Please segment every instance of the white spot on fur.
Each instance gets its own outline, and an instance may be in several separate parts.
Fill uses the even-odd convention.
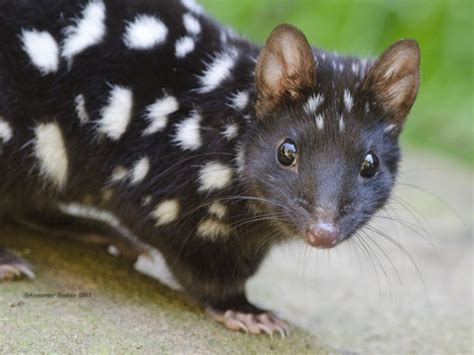
[[[69,61],[75,56],[87,48],[100,43],[103,39],[106,33],[105,20],[106,16],[105,11],[105,6],[102,1],[92,0],[87,5],[82,12],[82,16],[75,20],[75,24],[67,27],[64,29],[65,37],[62,47],[62,56]]]
[[[228,166],[216,161],[210,161],[200,168],[199,177],[200,186],[198,191],[210,191],[224,188],[228,186],[231,182],[233,172],[231,168]]]
[[[344,91],[343,98],[344,104],[347,111],[350,112],[353,106],[353,98],[349,90],[345,89]]]
[[[168,121],[168,116],[175,112],[179,109],[179,104],[176,98],[172,96],[164,96],[153,103],[146,108],[145,119],[149,122],[149,126],[144,130],[143,135],[149,135],[163,130],[166,128]]]
[[[21,37],[23,48],[30,58],[33,65],[39,70],[42,75],[46,75],[57,71],[59,64],[59,48],[57,42],[49,32],[33,30],[22,30]]]
[[[227,212],[227,207],[221,203],[216,201],[217,202],[213,202],[209,207],[208,210],[211,215],[213,215],[219,219],[220,219],[224,218]]]
[[[108,104],[101,110],[101,118],[98,122],[98,131],[103,134],[114,140],[118,140],[125,132],[131,118],[133,103],[133,97],[132,92],[130,89],[115,85],[112,89],[109,95]]]
[[[384,133],[386,133],[390,132],[397,127],[396,126],[395,124],[391,124],[387,125],[384,129]]]
[[[241,145],[239,145],[237,149],[237,152],[235,160],[237,167],[237,172],[240,173],[243,171],[245,162],[245,148]]]
[[[156,221],[155,226],[159,226],[171,223],[177,219],[179,212],[179,203],[177,199],[168,199],[158,204],[151,213],[151,215]]]
[[[196,13],[197,14],[203,14],[204,12],[204,11],[203,7],[194,0],[181,0],[181,2],[185,8],[186,7],[189,10]]]
[[[34,152],[40,164],[40,174],[49,179],[55,184],[57,188],[62,189],[66,184],[68,173],[68,157],[61,130],[57,123],[47,123],[43,124],[39,124],[35,129]]]
[[[239,91],[237,92],[232,94],[230,98],[230,102],[228,105],[234,109],[238,111],[242,111],[243,110],[247,107],[249,100],[249,93],[246,91]]]
[[[58,207],[60,211],[68,215],[81,218],[96,220],[107,224],[114,228],[118,231],[125,237],[130,240],[138,242],[136,236],[131,233],[121,222],[114,214],[108,211],[91,206],[78,203],[75,202],[71,203],[59,203]]]
[[[133,22],[128,22],[123,39],[126,46],[132,49],[143,50],[150,49],[165,42],[168,34],[168,28],[156,17],[148,15],[138,15]]]
[[[151,277],[159,281],[170,288],[176,290],[181,290],[182,287],[175,278],[166,261],[164,257],[161,252],[154,248],[150,248],[146,254],[140,255],[134,265],[134,269],[139,272],[146,275]]]
[[[151,195],[147,195],[142,198],[142,202],[141,205],[145,207],[146,206],[147,206],[151,203],[152,199],[152,196]]]
[[[370,106],[369,102],[366,102],[365,105],[365,110],[367,114],[370,110]]]
[[[238,133],[238,127],[236,124],[232,123],[233,124],[228,124],[225,126],[225,130],[223,132],[224,137],[226,137],[228,141],[236,137]]]
[[[75,104],[75,110],[80,122],[80,124],[84,124],[88,122],[89,120],[89,116],[86,109],[85,100],[84,96],[81,94],[76,96],[74,100]]]
[[[353,62],[351,65],[351,69],[354,74],[358,74],[359,68],[359,64],[357,62]]]
[[[314,114],[323,102],[325,97],[321,94],[317,94],[319,95],[312,94],[308,99],[304,106],[304,109],[307,114]]]
[[[210,63],[206,63],[206,68],[203,74],[199,77],[199,81],[202,87],[197,90],[201,93],[206,93],[211,91],[215,89],[226,79],[231,75],[231,69],[235,66],[238,55],[237,51],[234,49],[222,52],[217,54],[214,59]]]
[[[123,166],[117,166],[112,172],[111,180],[114,182],[119,182],[125,180],[129,175],[129,171]]]
[[[150,162],[148,157],[143,157],[136,162],[135,163],[130,174],[130,183],[133,185],[138,183],[142,181],[147,175],[150,169]]]
[[[10,124],[6,121],[4,120],[2,116],[0,116],[0,143],[2,143],[4,144],[8,142],[12,139],[13,135],[13,131]]]
[[[343,116],[340,116],[339,121],[339,131],[342,132],[345,130],[345,125],[344,121]]]
[[[195,42],[194,42],[193,38],[192,38],[188,36],[185,36],[178,39],[175,44],[175,54],[177,58],[183,58],[185,57],[194,50],[195,46]]]
[[[344,64],[343,63],[339,63],[339,67],[338,65],[339,69],[339,70],[341,73],[344,69]]]
[[[320,114],[318,115],[317,115],[315,119],[316,123],[318,129],[321,130],[324,128],[324,119],[322,115]]]
[[[188,34],[196,36],[196,35],[200,34],[201,30],[201,25],[198,19],[191,14],[187,13],[183,15],[183,23],[185,28],[188,33]]]
[[[197,229],[197,235],[206,239],[213,241],[220,237],[226,237],[230,234],[231,230],[230,226],[222,222],[209,218],[201,221]]]
[[[117,257],[121,255],[121,254],[118,248],[114,245],[109,245],[107,249],[108,253],[112,255],[113,256]]]
[[[197,111],[193,111],[190,116],[181,122],[177,124],[177,128],[176,133],[174,140],[182,149],[189,150],[196,150],[201,146],[202,142],[200,130],[200,126],[201,116]]]

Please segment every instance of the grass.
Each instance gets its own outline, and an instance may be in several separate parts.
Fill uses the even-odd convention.
[[[285,22],[292,23],[303,30],[311,43],[326,49],[364,56],[376,56],[397,39],[410,37],[419,40],[422,54],[422,80],[419,95],[406,126],[402,142],[418,147],[427,148],[474,166],[473,139],[474,135],[473,98],[473,1],[447,0],[401,1],[295,0],[200,0],[207,11],[223,23],[230,25],[250,39],[262,43],[275,25]]]

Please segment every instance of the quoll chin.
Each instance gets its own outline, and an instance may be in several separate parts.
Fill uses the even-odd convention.
[[[193,296],[214,318],[228,328],[255,334],[288,334],[288,327],[272,313],[248,303],[244,288],[247,279],[255,273],[271,246],[293,237],[318,248],[331,248],[354,235],[386,203],[394,184],[400,159],[398,139],[417,94],[419,83],[419,49],[416,40],[406,39],[394,43],[375,60],[341,56],[310,46],[302,31],[286,23],[276,26],[263,46],[252,43],[211,19],[195,1],[143,0],[104,0],[64,1],[1,1],[0,5],[0,215],[26,224],[105,245],[111,253],[131,259],[137,269]],[[6,249],[0,249],[0,280],[35,276],[30,264]]]

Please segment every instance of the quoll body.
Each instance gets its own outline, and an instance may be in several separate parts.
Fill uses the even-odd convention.
[[[286,332],[286,327],[273,315],[246,302],[244,283],[255,272],[271,245],[289,239],[302,239],[316,247],[332,247],[356,233],[387,200],[395,180],[399,158],[398,137],[418,91],[419,53],[415,40],[401,40],[390,47],[376,61],[343,56],[310,47],[303,34],[291,25],[276,26],[264,47],[250,42],[212,20],[195,1],[118,0],[52,1],[9,1],[0,2],[0,216],[59,229],[104,236],[111,249],[136,260],[136,267],[154,275],[159,264],[168,268],[164,280],[184,290],[210,310],[211,315],[229,328],[257,333]],[[3,279],[32,274],[27,262],[3,249],[0,258],[0,275]]]

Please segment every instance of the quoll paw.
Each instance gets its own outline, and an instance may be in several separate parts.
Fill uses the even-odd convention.
[[[8,250],[0,248],[0,281],[7,281],[19,279],[25,277],[32,279],[34,279],[35,275],[30,264],[27,261],[13,253]]]
[[[287,325],[270,312],[266,312],[254,314],[231,310],[219,311],[212,308],[207,308],[206,311],[210,316],[230,330],[239,331],[243,331],[248,334],[269,334],[272,338],[274,334],[280,334],[281,338],[286,338],[289,334],[289,329]]]

